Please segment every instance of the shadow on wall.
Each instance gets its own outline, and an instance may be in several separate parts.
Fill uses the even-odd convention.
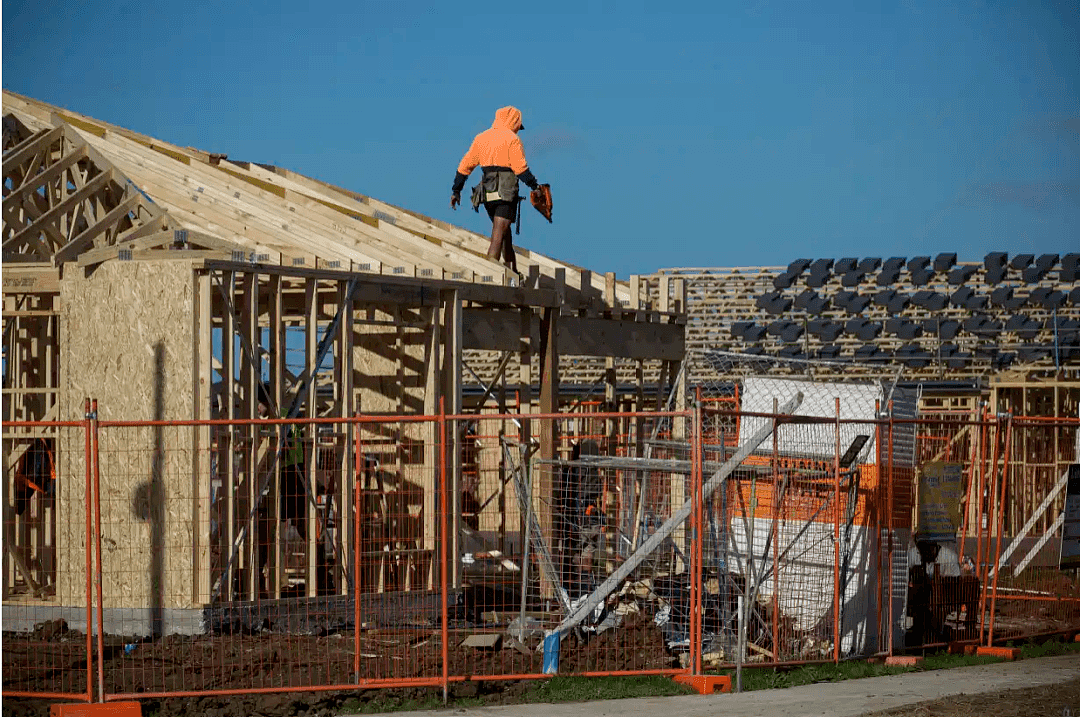
[[[165,513],[164,460],[164,433],[162,425],[155,425],[153,429],[153,454],[150,480],[137,486],[132,497],[132,511],[136,519],[150,523],[150,562],[149,566],[150,604],[150,636],[157,639],[163,635],[164,621],[164,527]],[[157,342],[154,351],[153,421],[164,420],[165,375],[163,342]]]

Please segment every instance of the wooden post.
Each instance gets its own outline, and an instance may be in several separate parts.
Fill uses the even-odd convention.
[[[206,605],[210,600],[212,566],[210,560],[211,493],[213,476],[211,472],[211,435],[209,425],[200,425],[193,430],[193,504],[192,508],[193,528],[193,566],[194,574],[192,602],[196,605]],[[195,367],[193,374],[194,418],[201,421],[211,419],[212,354],[211,305],[213,292],[209,272],[193,272],[194,298],[193,328]]]
[[[531,354],[535,346],[532,341],[532,309],[528,307],[520,307],[520,336],[518,390],[518,412],[520,416],[519,439],[523,447],[530,444],[532,427],[527,415],[533,411],[531,390],[532,376]],[[519,514],[520,529],[519,533],[524,541],[526,514]],[[552,595],[551,586],[541,582],[541,595],[545,597]],[[531,497],[535,511],[540,504],[538,491],[532,491]]]
[[[277,418],[281,415],[285,398],[283,391],[285,376],[286,328],[285,324],[281,274],[274,274],[270,276],[269,321],[270,364],[269,369],[270,394],[278,414],[271,417]],[[273,461],[273,474],[270,481],[270,489],[266,499],[271,502],[267,509],[271,524],[268,532],[272,545],[269,557],[269,573],[268,578],[269,594],[272,599],[280,598],[283,579],[283,553],[281,523],[282,518],[280,496],[283,455]],[[279,450],[285,450],[279,439],[286,429],[275,428],[270,431],[271,438],[270,446],[276,455]]]
[[[645,383],[644,360],[635,360],[635,375],[636,387],[635,410],[639,412],[644,411],[645,405],[644,387]],[[631,275],[630,280],[630,308],[636,312],[644,308],[642,279],[637,275]],[[644,418],[639,414],[634,421],[634,435],[633,444],[635,457],[642,457],[644,453]]]
[[[258,479],[256,446],[258,442],[258,431],[254,425],[250,424],[243,429],[244,440],[243,465],[245,492],[244,514],[247,518],[245,547],[243,557],[246,599],[250,600],[258,598],[260,570],[258,555],[260,537],[256,522],[257,517],[251,513],[258,497],[257,484]],[[258,333],[258,274],[253,272],[245,272],[242,277],[243,299],[240,330],[243,335],[241,343],[241,380],[243,391],[243,406],[242,417],[252,419],[257,417],[256,389],[260,378],[258,365],[252,366],[252,360],[257,361]],[[246,344],[254,354],[250,356],[243,349]]]
[[[424,452],[428,467],[422,475],[423,494],[423,548],[432,555],[426,581],[428,589],[435,589],[441,579],[441,568],[435,556],[440,554],[442,535],[439,526],[440,507],[439,498],[439,466],[440,442],[439,423],[433,422],[424,425],[425,443],[433,450]],[[444,329],[439,307],[432,307],[425,350],[425,364],[426,368],[424,400],[424,414],[432,416],[438,414],[444,381],[443,376],[444,366],[443,353]],[[443,299],[444,305],[451,299],[444,295]]]
[[[447,472],[445,484],[449,491],[447,538],[449,543],[446,547],[449,555],[447,579],[450,586],[455,589],[461,587],[460,555],[459,544],[461,532],[462,491],[461,470],[462,466],[461,445],[462,435],[460,422],[454,421],[448,423],[446,435],[447,447],[445,468]],[[453,416],[462,412],[462,307],[459,291],[446,291],[443,322],[445,360],[443,393],[445,410]]]
[[[542,315],[540,329],[540,412],[544,414],[557,413],[559,408],[559,356],[557,343],[559,310],[555,308],[544,308]],[[558,425],[553,421],[544,420],[540,426],[540,458],[547,460],[556,458],[558,437]],[[542,491],[543,496],[549,494]]]
[[[232,419],[236,418],[235,390],[236,384],[234,351],[236,330],[234,315],[229,306],[235,306],[235,272],[223,272],[223,281],[228,302],[222,302],[222,398],[225,410],[225,418]],[[220,454],[225,470],[226,477],[224,486],[226,539],[223,545],[223,554],[228,561],[235,545],[237,526],[236,494],[237,488],[236,466],[234,458],[235,437],[235,426],[229,425],[223,428]],[[229,601],[234,599],[235,573],[236,567],[225,565],[226,571],[224,578],[224,593]]]
[[[352,510],[356,477],[353,444],[355,434],[350,424],[343,421],[337,429],[342,433],[339,442],[340,453],[338,457],[341,479],[336,487],[336,504],[338,512],[336,544],[337,548],[336,562],[337,568],[336,577],[339,593],[345,592],[341,587],[349,582],[347,576],[351,574],[354,521],[350,517]],[[353,412],[353,344],[354,329],[353,322],[354,301],[346,302],[348,282],[338,281],[338,299],[342,316],[339,324],[335,362],[338,415],[343,419],[351,416]],[[352,588],[358,592],[355,575]]]
[[[673,288],[677,289],[680,281],[668,275],[662,275],[660,279],[659,312],[669,312],[677,310],[677,297],[673,299],[671,293]],[[685,384],[680,367],[680,362],[669,362],[668,376],[674,380],[672,389],[675,394],[674,410],[684,411],[686,407]],[[682,505],[686,500],[686,476],[672,474],[669,484],[671,506]],[[677,441],[685,440],[687,435],[685,418],[676,417],[671,420],[671,439]],[[684,556],[688,546],[688,535],[683,525],[679,525],[673,533],[673,540]],[[685,568],[682,559],[677,556],[674,570],[678,571]],[[663,410],[664,406],[662,402],[658,409]]]
[[[307,513],[305,591],[310,598],[317,594],[317,546],[316,531],[317,512],[314,500],[315,496],[315,471],[317,456],[317,425],[307,424],[302,432],[297,430],[297,436],[302,435],[305,452],[304,469],[307,494],[304,499],[304,509]],[[317,415],[317,381],[315,376],[318,341],[318,279],[311,278],[305,284],[305,365],[309,374],[310,383],[306,396],[306,417],[311,418]]]

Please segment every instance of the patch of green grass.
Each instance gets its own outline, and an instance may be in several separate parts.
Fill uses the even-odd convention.
[[[940,653],[926,655],[917,669],[925,671],[990,664],[1004,661],[999,657],[980,655],[971,655]]]
[[[692,694],[692,689],[676,682],[667,676],[654,675],[638,676],[581,677],[567,676],[558,676],[536,683],[526,692],[523,702],[564,702]]]
[[[743,691],[785,688],[823,682],[833,682],[917,671],[937,670],[1001,662],[1002,658],[973,655],[956,655],[943,652],[926,655],[918,666],[886,666],[883,662],[849,661],[837,664],[827,663],[806,665],[789,668],[762,668],[748,667],[743,670]],[[546,680],[529,681],[527,689],[508,702],[551,703],[694,694],[692,689],[663,675],[594,677],[556,676]],[[430,696],[403,699],[394,695],[376,696],[366,702],[350,697],[341,706],[340,713],[345,714],[389,712],[444,708],[441,697],[437,690],[432,690]],[[1039,645],[1025,643],[1021,648],[1022,658],[1031,658],[1080,653],[1080,644],[1054,639]],[[492,704],[482,696],[472,697],[452,697],[447,707],[455,708],[479,707]],[[735,679],[734,669],[720,671]]]
[[[791,669],[755,668],[743,670],[742,686],[744,691],[785,688],[822,682],[836,682],[846,680],[895,674],[912,671],[912,667],[896,666],[887,666],[882,663],[871,663],[859,661],[852,661],[835,664],[814,664],[801,666]],[[729,674],[735,680],[735,670],[725,670],[720,674]]]
[[[1021,647],[1021,654],[1023,658],[1032,658],[1054,656],[1059,655],[1080,653],[1080,643],[1074,642],[1066,642],[1060,639],[1053,639],[1040,644],[1026,644]]]

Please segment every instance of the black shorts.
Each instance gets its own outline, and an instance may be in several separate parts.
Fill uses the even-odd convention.
[[[517,202],[499,200],[497,201],[486,202],[484,206],[487,210],[489,216],[493,221],[497,216],[511,221],[515,220],[515,214]]]

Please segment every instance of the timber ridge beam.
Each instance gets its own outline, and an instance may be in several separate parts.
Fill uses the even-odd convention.
[[[440,301],[440,291],[459,290],[461,300],[510,306],[517,305],[554,308],[559,306],[557,292],[549,289],[533,289],[435,279],[427,279],[404,276],[390,276],[326,269],[312,269],[240,262],[206,260],[196,266],[207,270],[255,273],[262,275],[277,275],[285,278],[347,281],[355,277],[362,282],[357,294],[357,301],[376,301],[420,305],[437,305]]]

